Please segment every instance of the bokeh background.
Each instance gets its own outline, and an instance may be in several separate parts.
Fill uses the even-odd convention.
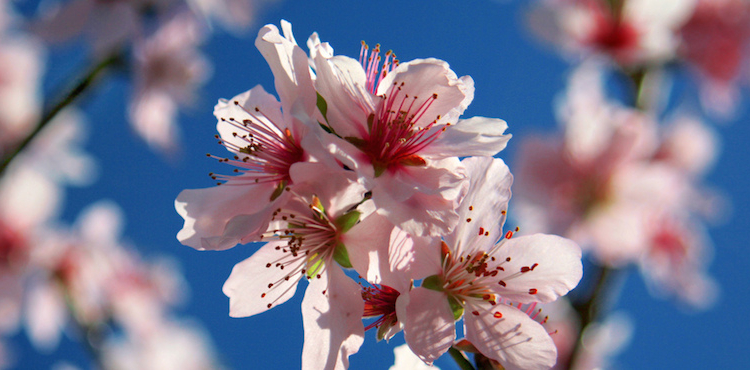
[[[563,91],[570,66],[554,49],[531,36],[524,13],[529,4],[524,1],[500,2],[472,0],[460,1],[334,1],[278,0],[260,8],[255,24],[246,34],[232,35],[218,29],[202,48],[213,65],[213,74],[190,109],[181,111],[179,119],[182,134],[180,155],[169,160],[155,153],[132,132],[126,120],[126,106],[130,92],[130,80],[118,74],[108,75],[79,105],[86,114],[88,130],[85,148],[98,158],[99,180],[92,186],[68,189],[62,219],[71,223],[84,207],[103,198],[120,204],[126,216],[125,236],[147,257],[167,255],[178,260],[190,288],[190,299],[179,310],[203,323],[227,369],[298,369],[303,341],[300,308],[303,289],[290,301],[258,316],[234,320],[228,316],[228,300],[220,290],[233,265],[253,253],[257,246],[248,245],[221,252],[199,252],[180,244],[175,237],[183,222],[174,209],[174,199],[182,189],[213,186],[208,172],[229,173],[231,168],[206,157],[206,152],[223,156],[224,150],[214,139],[216,121],[211,112],[218,98],[229,98],[259,84],[273,92],[273,75],[254,45],[255,34],[262,25],[288,19],[300,46],[315,31],[340,54],[357,57],[361,40],[393,50],[402,61],[430,57],[446,60],[458,75],[472,75],[476,88],[475,98],[464,116],[498,117],[506,120],[514,137],[501,156],[512,168],[520,139],[529,134],[556,130],[554,100]],[[615,361],[617,367],[627,369],[654,368],[744,368],[750,361],[750,323],[747,316],[750,301],[748,237],[750,233],[750,177],[748,163],[750,156],[750,92],[746,87],[737,118],[715,124],[723,143],[716,167],[706,177],[707,183],[727,195],[731,208],[725,221],[708,229],[716,250],[708,271],[721,285],[721,295],[712,310],[693,312],[674,302],[651,297],[636,270],[622,280],[623,292],[614,308],[629,315],[635,327],[632,339]],[[66,363],[85,368],[91,367],[84,349],[74,340],[65,337],[58,349],[48,354],[37,353],[22,332],[9,340],[9,349],[16,352],[16,368],[43,369]],[[87,67],[82,45],[51,48],[44,85],[47,95]],[[375,332],[367,332],[364,346],[351,359],[351,369],[387,369],[393,362],[393,347],[404,343],[401,333],[388,343],[375,341]],[[682,72],[675,72],[669,107],[698,106],[695,82]],[[456,368],[446,355],[435,364],[444,369]]]

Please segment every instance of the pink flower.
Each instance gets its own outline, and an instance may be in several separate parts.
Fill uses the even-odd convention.
[[[302,305],[305,339],[302,357],[302,368],[314,368],[339,369],[348,367],[348,356],[357,352],[364,339],[364,330],[361,320],[364,305],[360,293],[360,286],[346,276],[339,266],[351,267],[350,259],[361,259],[359,249],[348,247],[344,236],[364,214],[355,208],[363,199],[364,189],[347,183],[345,178],[328,177],[328,182],[322,181],[310,186],[307,192],[294,194],[292,199],[273,213],[273,220],[263,240],[270,240],[249,258],[235,265],[223,288],[224,293],[230,298],[230,317],[243,317],[258,314],[286,301],[294,295],[298,282],[303,279],[310,280]]]
[[[217,20],[227,29],[237,33],[247,30],[255,21],[261,9],[267,5],[277,0],[187,0],[191,7],[208,18],[212,18]]]
[[[698,70],[703,81],[701,92],[702,103],[708,111],[726,116],[733,112],[739,98],[738,84],[747,61],[746,57],[748,44],[750,40],[750,4],[741,0],[700,0],[693,14],[680,30],[681,41],[680,54]]]
[[[159,16],[163,16],[174,4],[180,4],[175,0],[136,0],[114,1],[82,0],[73,0],[54,8],[50,7],[50,11],[44,14],[39,22],[33,25],[36,34],[46,41],[52,43],[56,43],[68,41],[83,34],[87,37],[95,53],[101,55],[112,51],[124,43],[132,41],[135,37],[145,34],[144,25],[147,11],[155,11]]]
[[[43,66],[42,51],[37,42],[27,37],[6,37],[4,30],[0,26],[0,156],[7,154],[33,129],[41,110],[40,92],[41,74]],[[0,8],[0,17],[3,12]]]
[[[512,179],[507,167],[500,159],[474,157],[463,160],[471,185],[458,210],[461,220],[452,233],[443,236],[441,260],[433,265],[434,274],[423,279],[421,286],[401,295],[397,302],[397,316],[403,322],[406,341],[414,353],[429,364],[446,351],[455,341],[454,323],[463,315],[466,338],[484,355],[499,362],[506,368],[548,368],[555,364],[556,356],[555,346],[546,330],[527,314],[536,304],[553,301],[576,286],[582,275],[580,248],[572,241],[555,236],[539,234],[514,238],[512,232],[502,233]],[[530,309],[519,310],[521,304],[531,304]],[[513,306],[512,302],[518,303],[519,307]]]
[[[718,295],[718,287],[716,281],[705,272],[712,257],[712,245],[703,225],[680,215],[661,214],[651,216],[647,227],[644,231],[648,237],[647,251],[642,257],[639,262],[641,273],[646,279],[653,294],[659,296],[674,297],[696,309],[707,309],[715,303]]]
[[[670,60],[674,55],[678,42],[675,32],[689,17],[694,6],[695,0],[667,0],[661,1],[639,0],[629,0],[613,2],[594,0],[548,0],[541,2],[531,14],[530,19],[531,27],[543,38],[560,46],[565,50],[577,53],[590,52],[606,55],[622,66],[628,67]]]
[[[435,235],[448,232],[458,219],[453,209],[463,190],[464,175],[460,171],[457,157],[476,155],[492,156],[504,148],[511,135],[502,135],[507,126],[503,120],[478,117],[459,121],[460,116],[473,99],[473,80],[467,76],[458,78],[445,61],[434,59],[422,59],[400,64],[389,51],[381,60],[379,46],[371,51],[364,44],[359,61],[343,56],[334,56],[330,45],[320,42],[315,34],[307,41],[316,75],[315,87],[326,103],[325,110],[326,125],[333,134],[323,136],[330,150],[344,164],[358,173],[372,191],[373,200],[379,212],[400,228],[415,235]]]
[[[613,266],[636,261],[644,250],[645,240],[641,230],[647,215],[669,207],[678,207],[686,198],[690,188],[684,178],[671,166],[650,161],[658,147],[658,137],[654,120],[643,113],[614,104],[602,96],[601,74],[584,64],[573,76],[565,102],[560,110],[564,125],[563,139],[553,138],[548,139],[532,138],[522,143],[519,167],[517,172],[519,209],[530,230],[556,233],[578,241],[584,249],[589,249],[600,262]]]
[[[221,99],[213,112],[219,120],[217,126],[219,142],[229,150],[230,158],[216,158],[235,167],[236,176],[211,175],[221,186],[212,188],[183,190],[175,201],[176,210],[185,220],[184,228],[176,235],[182,243],[197,249],[224,250],[240,243],[258,240],[259,235],[265,231],[273,211],[290,199],[286,189],[297,185],[296,174],[306,177],[306,171],[294,169],[299,165],[312,160],[310,149],[321,146],[310,130],[320,130],[316,121],[316,95],[313,88],[306,57],[291,36],[291,25],[284,22],[285,36],[281,36],[275,26],[269,25],[259,31],[256,45],[268,62],[274,74],[276,86],[281,102],[258,86],[229,100]],[[330,166],[332,170],[345,171],[340,167]]]
[[[197,48],[202,40],[204,30],[191,13],[183,12],[173,17],[161,26],[154,35],[144,40],[138,39],[134,46],[134,90],[129,109],[130,120],[136,132],[151,146],[166,152],[176,151],[180,134],[175,122],[178,107],[190,104],[194,98],[194,90],[207,79],[211,68],[209,62],[202,56]]]

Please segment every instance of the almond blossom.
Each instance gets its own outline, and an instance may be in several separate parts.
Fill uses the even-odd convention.
[[[750,3],[743,0],[699,0],[693,14],[680,29],[679,34],[681,38],[680,53],[698,72],[701,78],[701,100],[705,109],[712,113],[728,116],[735,110],[739,97],[739,84],[746,70],[748,46],[750,42]]]
[[[72,0],[49,8],[33,26],[34,32],[47,42],[52,43],[66,42],[82,35],[86,37],[97,55],[106,55],[134,39],[148,33],[145,25],[148,13],[153,12],[159,16],[163,16],[168,13],[173,5],[180,4],[179,0],[137,0],[115,1],[81,0]]]
[[[265,311],[285,302],[294,295],[298,282],[306,278],[309,282],[302,305],[305,340],[302,356],[302,368],[342,369],[348,367],[348,356],[357,352],[364,339],[364,330],[361,320],[363,306],[359,285],[346,276],[340,267],[351,267],[350,259],[357,258],[362,251],[349,246],[347,234],[361,216],[368,217],[356,207],[363,201],[364,188],[353,184],[345,177],[320,177],[318,182],[307,182],[310,190],[303,192],[305,187],[297,187],[290,202],[274,211],[272,223],[263,240],[270,240],[249,258],[235,265],[223,288],[224,293],[230,298],[230,316],[235,317],[251,316]]]
[[[602,92],[602,71],[591,65],[582,65],[571,77],[569,90],[559,112],[564,125],[563,138],[530,138],[522,143],[519,166],[517,171],[519,208],[520,219],[529,224],[528,229],[559,234],[574,239],[593,254],[594,258],[607,265],[614,266],[636,261],[644,250],[646,236],[641,231],[647,216],[663,209],[680,205],[689,192],[689,185],[677,170],[663,163],[655,163],[650,160],[658,149],[658,136],[654,119],[639,111],[622,106],[608,99]]]
[[[504,148],[511,135],[502,135],[507,126],[503,120],[477,117],[459,121],[460,116],[472,101],[474,92],[473,81],[469,76],[458,78],[446,62],[436,59],[420,59],[400,64],[390,51],[381,59],[379,46],[370,51],[364,43],[359,61],[345,56],[335,56],[329,43],[321,43],[316,33],[308,40],[311,62],[316,74],[315,87],[325,102],[325,126],[333,133],[321,139],[329,143],[329,149],[344,165],[358,173],[373,193],[373,200],[379,212],[405,231],[417,235],[435,235],[448,232],[458,219],[453,209],[464,188],[464,176],[460,171],[458,157],[477,155],[493,156]]]
[[[42,49],[37,41],[27,36],[15,34],[0,26],[0,156],[5,156],[32,130],[40,114],[41,107],[40,94],[41,74],[43,66],[42,55]],[[0,17],[5,16],[4,9],[0,9]]]
[[[397,316],[404,324],[405,339],[414,353],[429,364],[446,351],[455,341],[455,322],[463,316],[465,337],[484,355],[500,363],[504,368],[548,368],[555,364],[556,358],[555,346],[546,330],[529,315],[537,303],[552,302],[577,285],[582,275],[580,248],[572,241],[555,236],[539,234],[513,238],[513,231],[502,234],[502,225],[505,219],[512,177],[501,159],[475,157],[462,160],[470,179],[470,187],[458,210],[461,220],[452,233],[443,236],[441,258],[433,266],[433,274],[424,278],[420,286],[399,297],[397,303]],[[523,304],[530,305],[521,310]]]
[[[676,32],[689,18],[695,5],[696,0],[665,0],[661,1],[639,0],[609,1],[595,0],[546,0],[540,2],[531,14],[530,18],[531,28],[543,38],[560,46],[566,51],[577,53],[597,53],[607,55],[621,66],[629,67],[670,60],[674,57],[679,41]]]
[[[319,129],[315,120],[317,109],[315,105],[316,98],[305,55],[291,36],[291,25],[283,23],[285,36],[280,35],[276,26],[268,25],[259,32],[256,45],[266,59],[273,72],[281,102],[258,86],[229,100],[221,99],[213,111],[218,120],[217,128],[219,141],[231,153],[229,158],[216,157],[219,161],[235,166],[236,176],[210,175],[223,186],[204,189],[188,189],[180,193],[175,202],[176,209],[185,220],[184,228],[176,236],[182,243],[197,249],[224,250],[240,243],[258,240],[260,234],[264,232],[274,210],[289,200],[289,193],[285,189],[296,184],[295,173],[305,173],[294,169],[299,165],[312,160],[309,148],[321,145],[310,132]]]
[[[178,107],[190,104],[195,98],[194,93],[197,87],[207,79],[210,73],[210,64],[197,49],[205,31],[191,13],[181,12],[163,24],[153,35],[146,39],[138,39],[134,44],[134,90],[129,109],[130,121],[136,132],[150,145],[166,152],[174,152],[177,148],[180,134],[175,122]]]

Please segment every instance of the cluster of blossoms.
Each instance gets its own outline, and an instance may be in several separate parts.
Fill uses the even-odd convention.
[[[93,63],[100,67],[126,64],[133,67],[130,78],[134,81],[128,111],[128,117],[134,131],[154,149],[173,156],[180,150],[180,130],[176,123],[179,109],[189,106],[195,99],[195,91],[211,76],[212,66],[198,48],[208,38],[213,23],[217,22],[232,32],[239,33],[248,29],[252,24],[258,7],[262,2],[257,0],[136,0],[120,1],[73,0],[65,2],[53,2],[29,25],[32,32],[46,44],[58,44],[84,38],[91,47]]]
[[[702,85],[701,98],[704,108],[715,114],[726,116],[735,111],[739,96],[739,85],[746,82],[747,48],[750,41],[750,2],[743,0],[666,0],[662,1],[634,0],[541,0],[537,5],[531,16],[532,27],[544,38],[575,54],[604,54],[628,72],[633,73],[671,64],[685,62],[695,71]]]
[[[115,369],[216,368],[219,364],[215,359],[211,344],[199,326],[175,315],[174,308],[185,299],[185,283],[173,261],[149,262],[142,260],[134,248],[120,241],[122,218],[118,207],[107,201],[89,206],[73,227],[63,225],[57,218],[64,204],[65,186],[89,186],[96,178],[96,161],[81,149],[86,132],[82,113],[73,108],[42,112],[41,90],[44,52],[41,26],[29,34],[29,23],[14,12],[9,1],[0,1],[0,158],[3,162],[0,175],[0,337],[11,337],[23,326],[32,345],[42,353],[56,350],[63,333],[88,345],[96,355],[97,366]],[[67,4],[77,10],[66,13],[68,17],[80,17],[81,7],[121,6],[126,3],[74,2]],[[186,43],[182,24],[162,28],[154,37],[175,41],[174,34],[184,35],[179,41]],[[48,35],[69,36],[80,18],[74,18],[55,25],[69,30],[56,29]],[[12,367],[20,360],[14,352],[1,349],[0,368]],[[161,46],[147,46],[142,53],[144,61],[151,59],[150,54],[174,52]],[[161,70],[139,80],[145,86],[164,76]],[[145,62],[138,74],[148,74],[154,63]],[[172,72],[181,72],[172,65],[164,65]],[[107,32],[91,33],[104,38]]]
[[[403,329],[408,348],[429,365],[456,343],[455,323],[463,318],[465,339],[483,355],[507,368],[549,368],[556,363],[556,349],[536,305],[553,301],[576,286],[582,275],[581,252],[576,242],[556,236],[541,234],[516,237],[513,230],[503,233],[513,177],[502,159],[492,158],[505,147],[510,138],[503,120],[480,117],[459,118],[473,99],[474,89],[471,77],[458,77],[444,61],[426,58],[400,63],[393,53],[363,45],[358,60],[334,54],[332,47],[314,34],[307,40],[309,55],[297,45],[288,22],[282,21],[283,35],[273,24],[262,27],[255,44],[272,69],[279,101],[259,86],[216,105],[218,140],[230,153],[227,157],[210,156],[234,167],[234,175],[210,174],[220,186],[182,191],[175,201],[176,209],[186,222],[176,237],[184,244],[200,250],[225,250],[239,243],[265,242],[252,256],[236,265],[222,290],[230,299],[230,316],[245,317],[263,312],[292,298],[301,279],[309,282],[302,304],[305,343],[302,354],[303,368],[347,368],[349,356],[359,351],[366,329],[377,328],[377,339],[389,339]],[[362,317],[375,319],[365,327]]]
[[[665,112],[670,95],[664,72],[684,65],[697,72],[701,86],[700,98],[709,115],[728,115],[734,111],[742,78],[750,32],[750,2],[742,0],[676,0],[662,1],[626,0],[543,0],[534,5],[529,18],[531,26],[537,34],[579,57],[556,109],[561,130],[553,135],[526,137],[521,144],[517,172],[519,221],[525,230],[558,234],[574,240],[588,253],[601,285],[611,272],[637,266],[654,294],[673,297],[692,308],[706,309],[716,301],[717,285],[706,271],[713,249],[704,227],[721,211],[722,198],[702,184],[702,178],[715,162],[719,145],[718,135],[692,110]],[[551,326],[562,333],[555,338],[578,337],[571,341],[559,340],[558,349],[569,367],[586,368],[602,362],[586,349],[599,348],[602,356],[619,348],[628,339],[623,335],[609,349],[585,344],[586,337],[607,327],[606,318],[592,317],[587,311],[598,293],[596,286],[592,297],[573,303],[576,318]],[[610,91],[613,83],[626,81],[625,98],[619,100]]]

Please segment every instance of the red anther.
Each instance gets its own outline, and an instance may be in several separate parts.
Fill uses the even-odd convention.
[[[479,229],[478,235],[480,235],[484,234],[484,229],[485,228],[481,227]]]
[[[493,318],[494,317],[498,319],[502,318],[503,316],[501,312],[497,311],[493,314]]]
[[[479,316],[479,312],[477,311],[473,311],[472,314],[476,316]]]
[[[505,235],[506,240],[507,239],[511,239],[512,235],[513,237],[513,233],[512,231],[508,231]]]
[[[537,289],[533,288],[529,289],[529,295],[530,293],[532,295],[537,294]]]

